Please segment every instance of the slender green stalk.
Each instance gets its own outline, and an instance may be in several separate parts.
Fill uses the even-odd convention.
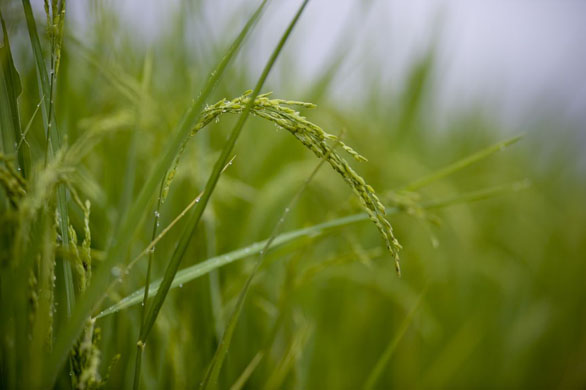
[[[216,340],[219,341],[224,331],[225,327],[220,279],[219,270],[214,270],[209,273],[209,281],[210,303],[213,317]],[[214,226],[212,222],[206,220],[206,239],[207,241],[206,246],[208,249],[207,253],[208,257],[212,257],[216,255],[215,246],[215,240]]]
[[[135,158],[137,144],[136,134],[132,134],[130,142],[131,144],[130,148],[132,152],[128,156],[127,162],[126,181],[127,185],[122,198],[123,210],[129,204],[134,180]],[[161,182],[155,210],[152,231],[151,241],[156,240],[158,229],[160,222],[160,213],[162,202],[162,194],[165,182],[164,178]],[[134,389],[138,389],[140,382],[140,375],[143,350],[145,345],[137,343],[137,349],[135,365],[135,372],[133,385]],[[143,70],[144,70],[142,87],[143,91],[146,91],[152,67],[152,57],[149,53],[145,59]],[[148,255],[147,271],[145,281],[146,285],[150,284],[152,265],[155,247],[153,246]],[[140,330],[144,325],[144,321],[148,296],[148,288],[145,286],[141,311]]]
[[[51,77],[48,75],[32,10],[29,0],[22,0],[29,35],[36,63],[37,73],[39,77],[40,94],[43,98],[42,112],[45,119],[45,130],[47,142],[47,151],[46,160],[49,155],[53,156],[61,147],[61,135],[55,119],[53,104],[54,86],[57,74],[57,62],[60,54],[55,52],[57,49],[53,41],[51,53],[52,58],[51,65]],[[69,248],[69,232],[68,234],[69,221],[67,205],[67,190],[63,184],[57,185],[57,209],[59,213],[59,225],[62,241],[65,248]],[[71,315],[75,301],[75,295],[72,270],[69,262],[62,261],[65,285],[68,317]]]
[[[166,181],[162,179],[157,204],[154,214],[155,218],[154,218],[151,243],[145,251],[148,255],[148,261],[146,278],[141,311],[141,321],[139,333],[140,335],[143,331],[145,322],[145,318],[147,303],[149,296],[149,289],[152,265],[156,242],[160,241],[161,235],[157,235],[160,219],[160,212],[162,204],[164,200],[163,196],[163,192],[166,185]],[[134,389],[138,389],[140,382],[140,376],[142,356],[146,344],[139,339],[137,342],[137,354],[136,358],[134,380],[133,385]],[[200,200],[202,194],[199,194],[195,199],[185,210],[188,210]],[[234,157],[223,167],[222,174],[232,162]],[[178,220],[177,218],[170,224],[174,224]],[[162,234],[168,229],[168,226]]]
[[[254,357],[241,374],[236,381],[230,388],[230,390],[241,390],[258,365],[259,365],[264,355],[264,351],[258,351]]]
[[[151,250],[149,250],[144,292],[141,311],[141,320],[139,333],[142,332],[145,322],[145,317],[149,293],[148,285],[150,284],[152,265],[155,247],[153,246]],[[145,345],[138,340],[137,345],[137,351],[136,356],[134,378],[133,387],[135,390],[139,388],[142,356]],[[162,201],[162,192],[166,181],[162,179],[157,204],[154,214],[154,218],[151,241],[156,240],[160,217],[160,212]]]
[[[369,390],[373,389],[384,369],[387,365],[395,350],[413,321],[414,315],[419,307],[427,291],[427,287],[425,287],[417,299],[415,303],[404,319],[396,333],[392,338],[369,375],[363,387],[364,390]]]
[[[28,143],[26,139],[26,137],[28,133],[31,128],[33,122],[36,117],[43,102],[43,98],[41,96],[41,101],[37,104],[35,109],[32,114],[30,119],[25,128],[22,132],[21,137],[17,145],[17,149],[20,149],[23,144],[28,145]]]
[[[454,173],[492,155],[497,152],[503,150],[507,147],[515,143],[525,136],[522,134],[495,144],[483,149],[478,152],[457,161],[429,175],[410,183],[402,189],[404,190],[409,191],[415,191],[431,183]]]
[[[477,190],[436,201],[432,201],[425,203],[423,207],[427,209],[435,209],[442,208],[457,204],[474,202],[483,200],[524,190],[530,187],[532,183],[526,179],[514,183],[490,187],[488,188]]]
[[[233,129],[230,136],[223,149],[206,184],[202,197],[195,207],[195,208],[187,223],[187,226],[180,238],[178,244],[166,269],[163,280],[155,298],[147,313],[145,320],[145,327],[141,333],[139,343],[145,341],[152,328],[172,283],[193,234],[200,220],[204,210],[218,181],[219,177],[224,166],[228,161],[230,155],[245,123],[256,98],[292,30],[309,0],[305,0],[295,17],[284,34],[265,67],[251,95],[251,99]]]
[[[17,169],[24,179],[30,172],[30,149],[21,148],[17,140],[23,137],[22,132],[18,108],[18,98],[22,91],[20,77],[14,64],[10,43],[6,26],[1,10],[0,11],[0,20],[3,38],[2,47],[0,47],[0,149],[4,154],[9,155],[13,153],[17,153]]]
[[[275,240],[287,216],[309,184],[313,179],[325,161],[327,161],[327,157],[324,157],[319,163],[293,197],[283,212],[280,218],[274,227],[271,235],[261,250],[255,263],[253,269],[239,295],[236,305],[225,329],[224,333],[204,379],[200,387],[201,389],[216,388],[217,382],[222,365],[230,345],[233,334],[249,290],[252,282],[268,251]]]
[[[277,365],[268,378],[264,386],[264,390],[269,390],[283,388],[283,384],[292,367],[301,354],[310,337],[314,330],[312,324],[306,324],[291,337],[292,339],[288,348]]]
[[[268,1],[264,0],[249,20],[219,63],[210,74],[201,93],[178,125],[161,158],[158,160],[129,211],[124,216],[113,243],[107,253],[105,261],[94,275],[92,282],[82,298],[78,303],[69,320],[61,329],[56,338],[55,347],[47,365],[44,382],[48,387],[53,384],[68,352],[77,338],[84,326],[85,322],[111,285],[116,281],[117,273],[113,271],[117,265],[124,262],[129,244],[133,235],[143,218],[144,211],[147,207],[158,185],[173,162],[181,146],[189,135],[191,128],[197,120],[205,102],[217,83],[223,75],[227,66],[238,50],[251,29],[255,24]]]

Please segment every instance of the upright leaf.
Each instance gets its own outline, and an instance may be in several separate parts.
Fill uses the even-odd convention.
[[[0,20],[2,27],[3,40],[0,49],[0,129],[1,136],[0,139],[1,145],[0,149],[5,155],[11,155],[18,151],[18,159],[17,163],[18,169],[25,178],[30,168],[30,162],[28,154],[24,155],[28,150],[26,144],[22,145],[22,148],[17,148],[22,135],[17,100],[22,91],[22,89],[19,75],[14,64],[6,26],[0,9]]]
[[[61,147],[61,141],[62,137],[53,114],[53,90],[52,85],[56,76],[56,70],[52,68],[52,78],[50,79],[47,70],[40,43],[35,21],[30,2],[30,0],[22,0],[30,40],[36,63],[37,74],[39,79],[40,93],[43,102],[42,109],[48,148],[47,146],[48,157],[52,157]],[[62,184],[57,187],[57,208],[59,212],[59,227],[64,247],[69,248],[69,232],[68,234],[69,221],[67,203],[67,189]],[[63,268],[67,302],[67,310],[69,316],[75,303],[75,298],[71,266],[69,262],[63,261]]]
[[[283,218],[281,218],[280,222],[276,225],[274,233],[268,240],[260,258],[256,263],[253,271],[247,280],[238,298],[236,306],[226,327],[222,338],[211,362],[200,388],[202,389],[215,388],[225,356],[228,350],[234,330],[248,292],[252,280],[262,260],[262,254],[265,253],[275,238]],[[223,151],[222,155],[218,161],[214,171],[218,170],[218,164],[226,160],[233,147],[240,132],[269,73],[288,38],[309,1],[305,0],[302,4],[282,37],[265,67],[261,76],[242,115],[233,130],[230,138]],[[212,174],[205,189],[210,188],[210,193],[216,182],[209,186],[211,179],[217,180],[216,175]],[[177,270],[178,264],[171,278],[168,282],[169,286]],[[203,214],[203,207],[199,215]],[[211,194],[207,193],[208,199]],[[287,213],[289,209],[284,212]]]

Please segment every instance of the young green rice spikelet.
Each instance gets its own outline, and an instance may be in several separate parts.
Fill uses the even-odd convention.
[[[66,1],[64,0],[51,0],[51,2],[45,0],[44,2],[45,12],[47,20],[47,30],[49,38],[51,42],[54,62],[54,73],[56,74],[58,70],[60,62],[62,45],[64,33],[63,29],[66,9],[65,5]]]
[[[99,373],[99,369],[101,361],[101,353],[98,347],[98,343],[100,339],[100,329],[95,327],[95,319],[89,319],[86,324],[81,337],[72,350],[71,355],[72,384],[75,389],[94,389],[103,387],[105,382],[101,377]],[[75,203],[82,209],[84,216],[84,228],[83,226],[84,239],[78,248],[77,234],[71,224],[69,230],[72,246],[71,255],[77,280],[77,284],[80,294],[86,291],[91,279],[91,233],[89,225],[90,211],[90,204],[89,200],[82,202],[79,196],[73,187],[70,187],[70,192]]]
[[[288,131],[319,158],[324,158],[330,165],[350,186],[360,201],[362,207],[381,234],[389,251],[395,260],[396,271],[400,276],[399,251],[401,247],[394,235],[392,227],[385,215],[385,208],[379,199],[374,190],[349,164],[336,150],[335,147],[340,147],[357,161],[363,162],[368,160],[353,149],[341,141],[337,136],[327,133],[319,126],[309,121],[293,108],[316,108],[314,104],[304,102],[270,98],[271,93],[258,95],[252,108],[253,115],[267,120]],[[246,91],[243,95],[232,100],[223,99],[212,105],[205,108],[198,123],[193,129],[191,134],[194,135],[219,116],[226,113],[241,114],[249,101],[251,91]],[[162,199],[166,197],[180,157],[180,153],[167,176],[162,193]],[[329,145],[327,141],[334,142],[334,147]]]
[[[16,207],[21,199],[26,195],[26,183],[20,174],[14,168],[11,162],[7,157],[0,153],[0,164],[0,175],[0,186],[4,189],[11,204]]]
[[[82,337],[73,349],[71,354],[72,384],[74,389],[94,389],[101,388],[104,383],[99,373],[99,368],[101,361],[101,353],[97,345],[100,339],[100,332],[99,328],[94,328],[95,320],[91,319],[87,321],[86,326],[82,334]]]

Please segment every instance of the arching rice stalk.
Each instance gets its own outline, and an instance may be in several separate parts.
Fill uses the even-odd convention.
[[[252,109],[252,114],[267,120],[288,131],[319,158],[325,158],[332,168],[341,175],[350,186],[359,199],[362,206],[383,237],[387,248],[395,260],[396,271],[400,276],[400,269],[398,252],[401,247],[394,235],[391,225],[385,216],[385,208],[379,199],[374,190],[348,163],[335,149],[328,145],[327,141],[332,141],[358,161],[368,161],[353,149],[344,143],[337,137],[324,131],[321,127],[309,121],[292,107],[307,108],[315,108],[315,104],[296,101],[269,98],[272,93],[267,93],[258,96]],[[243,95],[232,100],[223,99],[213,105],[205,107],[200,120],[192,131],[192,136],[221,115],[227,113],[239,114],[243,111],[249,100],[250,91],[246,91]],[[166,198],[180,158],[181,152],[173,163],[173,167],[168,173],[162,193],[162,201]]]

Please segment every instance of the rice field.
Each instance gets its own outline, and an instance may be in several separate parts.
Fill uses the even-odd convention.
[[[185,26],[198,20],[201,2],[186,5],[171,28],[148,45],[139,40],[106,3],[90,2],[91,18],[82,32],[70,26],[66,0],[46,0],[43,7],[26,0],[0,3],[2,22],[0,97],[0,388],[144,389],[173,388],[227,389],[578,388],[586,387],[586,257],[586,179],[579,162],[584,151],[583,128],[575,128],[554,116],[537,113],[532,125],[522,132],[509,130],[498,119],[471,109],[456,117],[440,132],[427,110],[435,71],[433,48],[412,65],[399,93],[377,83],[376,68],[350,107],[332,96],[345,56],[333,56],[318,79],[296,89],[288,43],[309,1],[300,1],[267,58],[256,58],[258,69],[246,58],[270,7],[279,7],[278,2],[254,1],[232,15],[234,29],[214,39],[203,32],[189,37]]]

